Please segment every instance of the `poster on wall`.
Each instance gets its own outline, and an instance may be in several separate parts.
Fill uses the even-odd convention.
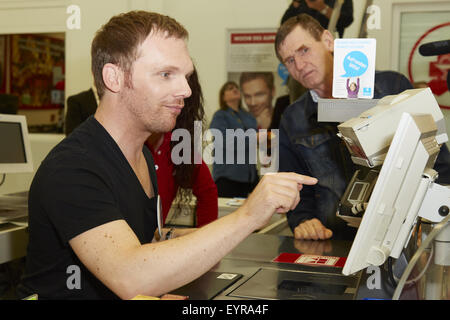
[[[41,35],[23,34],[11,35],[11,71],[10,75],[11,93],[19,97],[19,109],[34,108],[49,108],[62,103],[52,90],[64,90],[64,40]]]
[[[29,132],[61,132],[64,110],[64,92],[65,82],[64,78],[65,62],[65,44],[64,39],[44,34],[17,34],[8,36],[10,40],[10,55],[9,70],[8,74],[10,86],[10,94],[18,97],[18,113],[26,116]]]
[[[257,119],[259,128],[265,129],[269,128],[271,120],[272,112],[267,112],[267,110],[273,110],[277,103],[289,104],[287,93],[286,81],[288,73],[284,66],[279,61],[275,53],[274,44],[277,29],[273,28],[255,28],[251,29],[227,29],[227,71],[228,81],[233,81],[239,85],[242,93],[244,107],[252,113]]]
[[[228,81],[233,81],[240,87],[243,105],[256,119],[258,129],[258,169],[260,174],[278,171],[278,131],[281,114],[290,103],[287,86],[288,73],[284,65],[280,63],[276,55],[274,46],[277,29],[261,29],[228,29],[227,34],[227,71]],[[264,129],[271,129],[269,132]]]

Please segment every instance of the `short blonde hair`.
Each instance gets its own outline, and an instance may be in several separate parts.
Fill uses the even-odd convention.
[[[298,26],[307,31],[315,40],[320,41],[323,33],[325,30],[316,19],[307,14],[302,13],[296,16],[290,18],[283,23],[278,30],[275,39],[275,50],[277,58],[283,63],[281,56],[279,54],[279,50],[281,45],[289,34]]]
[[[156,13],[144,11],[130,11],[132,12],[123,13],[113,17],[104,25],[97,32],[92,42],[91,49],[91,68],[99,97],[100,99],[105,91],[105,86],[103,80],[102,71],[105,64],[110,63],[118,65],[128,76],[134,62],[138,57],[138,51],[139,45],[143,43],[147,37],[152,31],[163,32],[169,37],[174,37],[184,39],[188,39],[188,33],[186,29],[174,19],[170,17]]]

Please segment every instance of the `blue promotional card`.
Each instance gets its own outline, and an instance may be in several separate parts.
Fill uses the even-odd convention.
[[[375,67],[376,51],[376,39],[336,39],[334,42],[334,63],[333,86],[332,94],[334,98],[346,98],[355,99],[359,98],[368,99],[373,99]]]

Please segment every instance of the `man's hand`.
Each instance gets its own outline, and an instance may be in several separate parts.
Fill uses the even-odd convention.
[[[300,191],[304,184],[313,185],[317,183],[318,179],[290,172],[282,172],[278,173],[265,174],[254,190],[249,196],[242,206],[248,216],[252,216],[258,228],[265,226],[275,212],[282,213],[292,210],[296,207],[300,200]]]
[[[318,219],[314,218],[313,219],[304,221],[297,226],[294,230],[294,235],[295,239],[306,240],[323,240],[331,238],[333,234],[331,230],[326,228]]]

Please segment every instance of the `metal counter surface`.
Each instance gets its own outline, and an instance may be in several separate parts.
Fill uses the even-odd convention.
[[[215,266],[210,270],[215,272],[236,273],[244,275],[240,279],[214,298],[218,300],[239,299],[354,299],[357,291],[360,275],[346,277],[341,274],[342,268],[334,267],[312,266],[290,263],[271,262],[281,253],[295,253],[342,257],[346,257],[351,247],[351,242],[334,240],[320,241],[300,241],[288,236],[283,236],[268,234],[261,234],[253,233]],[[291,290],[278,290],[283,282],[289,285],[313,283],[313,285]],[[336,290],[327,292],[328,289],[333,289],[333,283]],[[315,289],[315,294],[311,294],[311,289]],[[255,291],[253,295],[249,295],[249,291]]]

